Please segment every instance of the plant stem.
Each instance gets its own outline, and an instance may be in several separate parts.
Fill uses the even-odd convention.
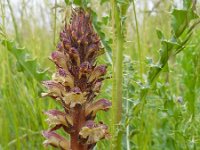
[[[6,36],[6,31],[5,24],[6,26],[5,17],[5,3],[2,1],[0,1],[0,8],[1,12],[2,26],[2,30]]]
[[[130,130],[129,125],[127,125],[126,130],[126,149],[129,150],[130,150],[130,146],[129,137]],[[128,114],[129,110],[129,102],[127,99],[126,104],[126,114]],[[126,95],[127,95],[126,97],[128,98],[128,97],[128,91]]]
[[[121,21],[120,17],[119,10],[117,7],[117,3],[115,0],[111,0],[112,10],[111,9],[112,15],[113,35],[113,79],[112,98],[113,106],[112,110],[113,114],[112,123],[114,125],[112,129],[112,134],[114,135],[117,130],[116,125],[119,124],[122,118],[122,82],[123,68],[122,70],[123,64],[123,36],[122,32]],[[122,134],[120,131],[117,136],[118,137],[114,137],[113,141],[112,145],[113,143],[112,149],[115,149],[120,150],[121,148]]]
[[[56,23],[57,9],[57,0],[55,0],[54,4],[55,2],[54,6],[55,4],[55,8],[54,11],[55,9],[54,14],[54,29],[53,42],[55,46],[56,44],[56,26],[57,28]]]
[[[76,106],[74,109],[73,113],[72,117],[73,115],[73,122],[74,132],[73,132],[70,134],[71,138],[71,146],[72,150],[87,150],[87,145],[83,145],[80,143],[79,142],[79,134],[80,130],[85,123],[85,116],[84,109],[80,108],[82,106]]]
[[[138,24],[136,11],[135,4],[135,0],[133,0],[133,7],[135,22],[137,37],[137,44],[138,48],[139,60],[140,76],[141,80],[142,79],[142,75],[144,71],[143,65],[142,64],[143,60],[143,56],[140,43],[140,38]]]
[[[20,39],[19,35],[18,28],[15,16],[14,15],[13,10],[11,5],[10,0],[7,0],[8,5],[11,15],[13,23],[13,24],[15,31],[16,36],[16,40],[20,45]]]

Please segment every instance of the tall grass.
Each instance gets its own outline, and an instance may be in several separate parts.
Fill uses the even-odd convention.
[[[200,149],[200,129],[199,125],[200,115],[200,89],[200,59],[200,43],[199,18],[190,12],[195,11],[198,15],[200,3],[197,1],[195,8],[190,0],[177,1],[133,0],[123,0],[125,1],[113,0],[83,0],[66,1],[56,0],[52,2],[46,1],[41,2],[22,0],[17,3],[12,0],[2,0],[0,3],[0,69],[0,136],[0,149],[43,149],[41,131],[47,127],[43,111],[56,106],[53,100],[45,100],[40,98],[40,94],[43,90],[39,82],[45,78],[49,78],[50,70],[54,68],[48,59],[48,54],[54,50],[59,37],[59,32],[63,26],[63,21],[69,21],[70,11],[72,5],[81,6],[90,11],[93,19],[93,26],[100,37],[106,54],[98,59],[98,63],[108,64],[108,78],[103,86],[102,92],[98,97],[105,97],[112,100],[113,105],[112,110],[109,114],[99,113],[96,119],[105,120],[111,129],[112,139],[98,143],[95,149],[125,149],[129,150],[136,149]],[[45,72],[47,65],[50,69]],[[21,3],[23,7],[19,7]],[[189,20],[196,17],[196,19]]]

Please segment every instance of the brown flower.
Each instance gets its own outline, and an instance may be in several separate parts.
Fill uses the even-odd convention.
[[[52,80],[43,82],[43,84],[48,90],[47,92],[42,94],[42,96],[49,96],[59,101],[62,106],[64,111],[55,110],[51,110],[44,112],[48,117],[47,122],[51,128],[49,131],[44,131],[43,135],[47,140],[43,143],[46,145],[51,145],[66,150],[66,149],[79,150],[87,150],[92,149],[99,140],[108,137],[108,131],[107,126],[101,123],[97,124],[93,121],[96,115],[99,110],[108,110],[111,106],[111,102],[105,99],[101,99],[94,102],[95,98],[99,92],[106,73],[106,65],[95,65],[96,58],[104,52],[101,46],[100,40],[97,34],[94,32],[89,14],[82,9],[79,8],[72,11],[71,23],[65,26],[64,30],[60,34],[60,42],[58,43],[57,50],[51,54],[50,59],[55,63],[56,71],[52,76]],[[70,134],[70,144],[61,136],[54,132],[55,131],[62,127],[64,131]]]

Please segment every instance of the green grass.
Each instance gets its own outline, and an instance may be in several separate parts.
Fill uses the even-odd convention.
[[[173,20],[171,14],[174,2],[165,0],[160,2],[151,0],[154,5],[153,12],[149,11],[148,2],[150,1],[144,0],[140,1],[144,7],[138,4],[139,1],[119,1],[114,1],[104,0],[100,1],[96,0],[89,1],[85,0],[81,2],[76,0],[75,4],[86,8],[92,10],[93,24],[101,39],[106,51],[105,55],[99,58],[98,63],[104,63],[108,64],[108,76],[112,76],[113,79],[106,80],[99,96],[112,100],[113,105],[113,109],[106,113],[98,113],[97,120],[102,120],[109,125],[112,133],[112,140],[105,140],[97,144],[96,149],[102,149],[109,150],[113,144],[119,149],[130,150],[134,149],[149,150],[179,150],[181,149],[196,150],[200,149],[200,49],[200,35],[199,24],[192,31],[192,35],[182,51],[175,55],[176,48],[168,49],[162,46],[163,40],[160,32],[156,33],[156,29],[160,29],[169,41],[174,36],[173,32],[174,30],[178,43],[189,35],[189,28],[195,21],[186,26],[185,31],[180,35],[180,30],[182,23],[176,22],[174,27],[170,25]],[[0,1],[0,40],[7,39],[8,41],[13,40],[19,43],[18,47],[25,47],[23,57],[17,57],[16,49],[9,50],[6,46],[0,45],[0,136],[0,149],[10,150],[35,149],[45,149],[42,145],[44,139],[41,135],[41,131],[48,128],[45,120],[45,116],[42,112],[51,108],[60,107],[51,99],[41,98],[40,94],[43,90],[41,84],[41,79],[35,70],[27,62],[27,60],[37,58],[37,63],[33,63],[40,71],[49,68],[44,78],[48,78],[54,70],[54,66],[47,58],[55,48],[55,44],[58,40],[60,31],[63,25],[62,21],[66,17],[67,21],[69,20],[71,5],[70,1],[55,1],[51,3],[47,1],[42,2],[42,5],[35,3],[27,3],[23,0],[19,1],[17,6],[23,16],[19,17],[16,12],[12,18],[7,0]],[[10,5],[15,13],[17,10],[14,3],[10,0]],[[200,3],[198,1],[196,6],[198,15]],[[159,53],[160,47],[165,52]],[[159,69],[156,68],[158,64],[162,67]],[[192,2],[189,0],[185,0],[185,2]],[[33,8],[38,8],[36,12]],[[53,6],[57,3],[56,8]]]

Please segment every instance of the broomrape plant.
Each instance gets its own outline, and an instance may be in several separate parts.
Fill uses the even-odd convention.
[[[81,8],[77,8],[72,11],[72,17],[69,25],[65,25],[64,30],[60,34],[60,41],[58,44],[56,51],[52,52],[50,59],[56,64],[56,73],[52,75],[52,80],[43,82],[43,84],[48,90],[48,92],[42,94],[42,96],[50,96],[61,104],[64,110],[65,111],[55,110],[50,110],[45,112],[50,129],[43,132],[43,136],[47,139],[44,143],[45,146],[51,145],[65,150],[87,150],[92,149],[100,139],[109,138],[108,128],[103,122],[95,123],[94,121],[96,114],[99,110],[108,110],[111,106],[111,102],[105,99],[94,101],[99,92],[106,73],[106,65],[96,65],[96,58],[104,52],[101,46],[100,40],[98,36],[94,31],[91,22],[90,15]],[[70,135],[70,142],[63,137],[57,134],[55,131],[61,128]]]

